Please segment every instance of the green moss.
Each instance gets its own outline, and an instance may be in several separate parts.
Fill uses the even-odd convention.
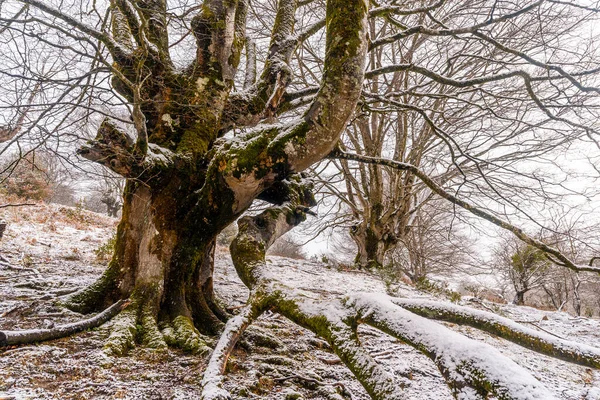
[[[178,347],[185,351],[195,354],[206,354],[211,350],[206,344],[201,335],[195,327],[191,318],[180,315],[173,319],[172,324],[173,328],[169,340],[174,341]]]
[[[160,350],[166,350],[167,344],[162,334],[158,328],[155,314],[146,306],[143,310],[140,317],[140,328],[138,328],[138,334],[143,344],[148,347]]]
[[[107,355],[122,356],[126,354],[128,350],[134,346],[137,333],[137,322],[138,308],[137,304],[132,303],[116,317],[111,323],[110,327],[112,331],[104,347],[104,351]]]

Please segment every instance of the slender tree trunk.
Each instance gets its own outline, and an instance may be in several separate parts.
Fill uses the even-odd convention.
[[[519,305],[524,305],[525,303],[524,298],[526,291],[517,291],[514,300],[514,304]]]

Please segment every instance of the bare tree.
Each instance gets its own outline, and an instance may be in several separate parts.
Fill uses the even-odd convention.
[[[456,213],[446,204],[439,201],[428,201],[428,202],[415,210],[407,231],[399,240],[398,246],[386,256],[386,263],[401,274],[405,275],[413,283],[422,282],[433,275],[437,277],[446,277],[463,272],[473,275],[480,272],[482,263],[475,248],[473,239],[464,234],[456,220]]]
[[[273,310],[325,338],[374,399],[402,399],[390,376],[361,348],[356,329],[359,323],[368,323],[422,350],[438,365],[456,397],[517,399],[525,389],[536,399],[554,398],[537,379],[490,347],[464,338],[416,314],[469,324],[547,354],[597,368],[600,364],[600,351],[561,341],[552,341],[536,332],[516,327],[496,316],[404,299],[362,294],[323,303],[300,295],[268,270],[264,254],[277,238],[305,220],[309,208],[315,204],[310,183],[300,173],[327,156],[402,171],[409,181],[419,182],[430,193],[514,233],[522,241],[542,251],[558,263],[574,270],[600,271],[594,265],[579,265],[562,252],[531,236],[506,219],[524,206],[502,195],[502,190],[514,186],[501,178],[518,175],[542,185],[546,179],[535,174],[521,175],[509,161],[481,159],[479,148],[487,145],[517,153],[525,138],[513,143],[514,131],[483,127],[470,139],[458,144],[424,109],[403,102],[402,93],[377,91],[364,80],[408,70],[428,79],[402,90],[417,94],[431,82],[465,89],[449,98],[461,108],[471,95],[487,98],[488,91],[499,91],[497,106],[528,100],[543,118],[559,125],[548,130],[556,135],[543,139],[548,147],[583,140],[595,145],[594,103],[598,89],[590,85],[597,66],[586,56],[566,63],[556,41],[551,41],[550,55],[528,54],[531,35],[504,38],[504,30],[533,23],[540,24],[557,13],[576,30],[595,20],[598,10],[560,1],[536,1],[522,6],[508,1],[448,2],[399,5],[392,3],[370,8],[365,0],[261,3],[251,10],[246,0],[207,0],[200,5],[159,0],[114,0],[109,3],[66,1],[14,0],[3,11],[1,35],[10,50],[3,57],[17,72],[2,70],[5,80],[40,81],[47,100],[37,106],[28,127],[8,141],[1,154],[14,144],[72,140],[78,143],[85,137],[72,129],[97,124],[97,136],[77,150],[83,158],[101,164],[127,179],[115,253],[104,275],[90,287],[72,297],[66,305],[81,312],[99,311],[114,303],[109,313],[76,327],[91,327],[116,312],[106,350],[121,355],[137,341],[159,349],[171,344],[193,352],[208,350],[201,333],[222,333],[203,378],[204,399],[229,398],[222,386],[227,359],[242,331],[266,310]],[[362,98],[363,103],[416,113],[446,148],[431,156],[441,172],[453,167],[448,176],[432,178],[417,165],[334,149]],[[259,215],[242,217],[230,251],[240,278],[252,290],[246,308],[229,320],[213,298],[213,254],[216,236],[248,209],[256,198],[273,205]],[[365,58],[373,49],[404,45],[420,35],[431,39],[442,51],[428,66],[390,62],[365,72]],[[444,67],[460,57],[492,59],[495,68],[473,71],[474,76],[449,74]],[[23,343],[74,331],[59,326],[50,332],[0,332],[0,344]],[[505,206],[507,213],[475,206],[462,197],[463,187],[482,188],[483,198]],[[41,75],[34,62],[19,64],[18,60],[41,59],[56,48],[62,52]],[[454,41],[479,43],[470,53],[443,52]],[[519,96],[504,96],[495,84],[501,81],[520,86]],[[312,43],[325,54],[322,64],[311,50],[303,44]],[[384,22],[395,28],[382,36],[372,35]],[[564,107],[564,103],[587,106],[584,113]],[[470,169],[480,173],[469,180],[461,172]],[[538,149],[523,153],[528,158],[544,154]],[[545,124],[529,119],[525,125]],[[74,15],[86,15],[85,23]]]
[[[492,15],[507,4],[481,1],[459,1],[445,4],[427,14],[397,16],[371,21],[370,32],[372,43],[368,59],[368,77],[359,110],[342,137],[341,149],[372,157],[386,157],[418,167],[438,183],[459,191],[463,196],[485,202],[502,199],[502,213],[523,215],[523,207],[556,202],[565,204],[560,195],[564,180],[571,179],[557,149],[579,136],[594,146],[593,135],[586,139],[587,132],[594,131],[596,107],[582,91],[580,101],[570,101],[567,109],[554,103],[571,95],[567,89],[541,76],[522,75],[524,65],[553,71],[573,63],[558,43],[565,40],[565,26],[577,30],[588,16],[569,14],[569,9],[543,2],[512,10],[499,20],[506,18],[511,22],[504,24],[491,17],[486,24],[461,31],[460,40],[453,40],[451,30],[446,30],[448,21],[459,22],[488,12]],[[334,220],[349,227],[357,246],[356,262],[359,266],[382,265],[387,254],[408,241],[405,237],[415,224],[416,210],[432,198],[430,190],[409,172],[375,165],[367,165],[339,160],[336,173],[326,169],[322,178],[332,180],[328,193],[337,197],[348,206],[340,210],[349,216]],[[593,44],[586,41],[576,49],[582,68],[598,64]],[[530,55],[552,53],[552,63],[541,63]],[[577,77],[593,84],[595,78],[593,69]],[[589,115],[584,120],[572,119],[567,113]],[[549,156],[541,163],[540,156],[554,153],[554,160]],[[338,174],[344,175],[345,183],[337,182]],[[504,45],[492,37],[500,38],[511,46]],[[413,26],[414,31],[406,32],[405,26]],[[517,79],[523,79],[526,85],[516,84]],[[425,28],[428,23],[440,30]],[[391,38],[406,38],[398,43]],[[527,12],[536,9],[539,15]]]

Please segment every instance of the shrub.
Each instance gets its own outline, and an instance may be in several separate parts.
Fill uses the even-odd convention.
[[[302,247],[302,245],[292,238],[286,237],[285,236],[278,239],[269,249],[267,253],[270,255],[302,260],[306,260],[307,256]]]
[[[7,171],[0,177],[2,186],[7,195],[13,195],[23,199],[36,200],[46,200],[50,199],[53,193],[52,186],[47,173],[47,166],[42,157],[36,157],[36,153],[31,153],[20,159],[15,159],[6,164],[2,169]]]
[[[111,238],[109,238],[107,242],[98,247],[95,251],[97,261],[102,262],[109,262],[114,252],[116,242],[117,238],[115,233]]]

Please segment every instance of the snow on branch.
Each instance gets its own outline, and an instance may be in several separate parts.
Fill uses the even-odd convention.
[[[202,400],[223,400],[231,398],[229,394],[222,386],[226,364],[230,354],[241,335],[252,322],[262,313],[263,309],[255,307],[253,307],[252,300],[240,313],[228,321],[212,354],[202,380]]]
[[[579,265],[570,259],[557,249],[529,236],[521,229],[497,217],[492,214],[465,201],[456,197],[444,189],[424,172],[415,166],[410,164],[378,157],[373,157],[349,153],[336,149],[330,153],[329,158],[333,158],[344,159],[367,163],[387,166],[396,169],[410,172],[418,178],[435,193],[441,197],[477,216],[486,220],[501,228],[511,232],[522,241],[544,252],[548,258],[560,266],[565,267],[577,272],[591,272],[600,273],[600,268],[589,265]]]

